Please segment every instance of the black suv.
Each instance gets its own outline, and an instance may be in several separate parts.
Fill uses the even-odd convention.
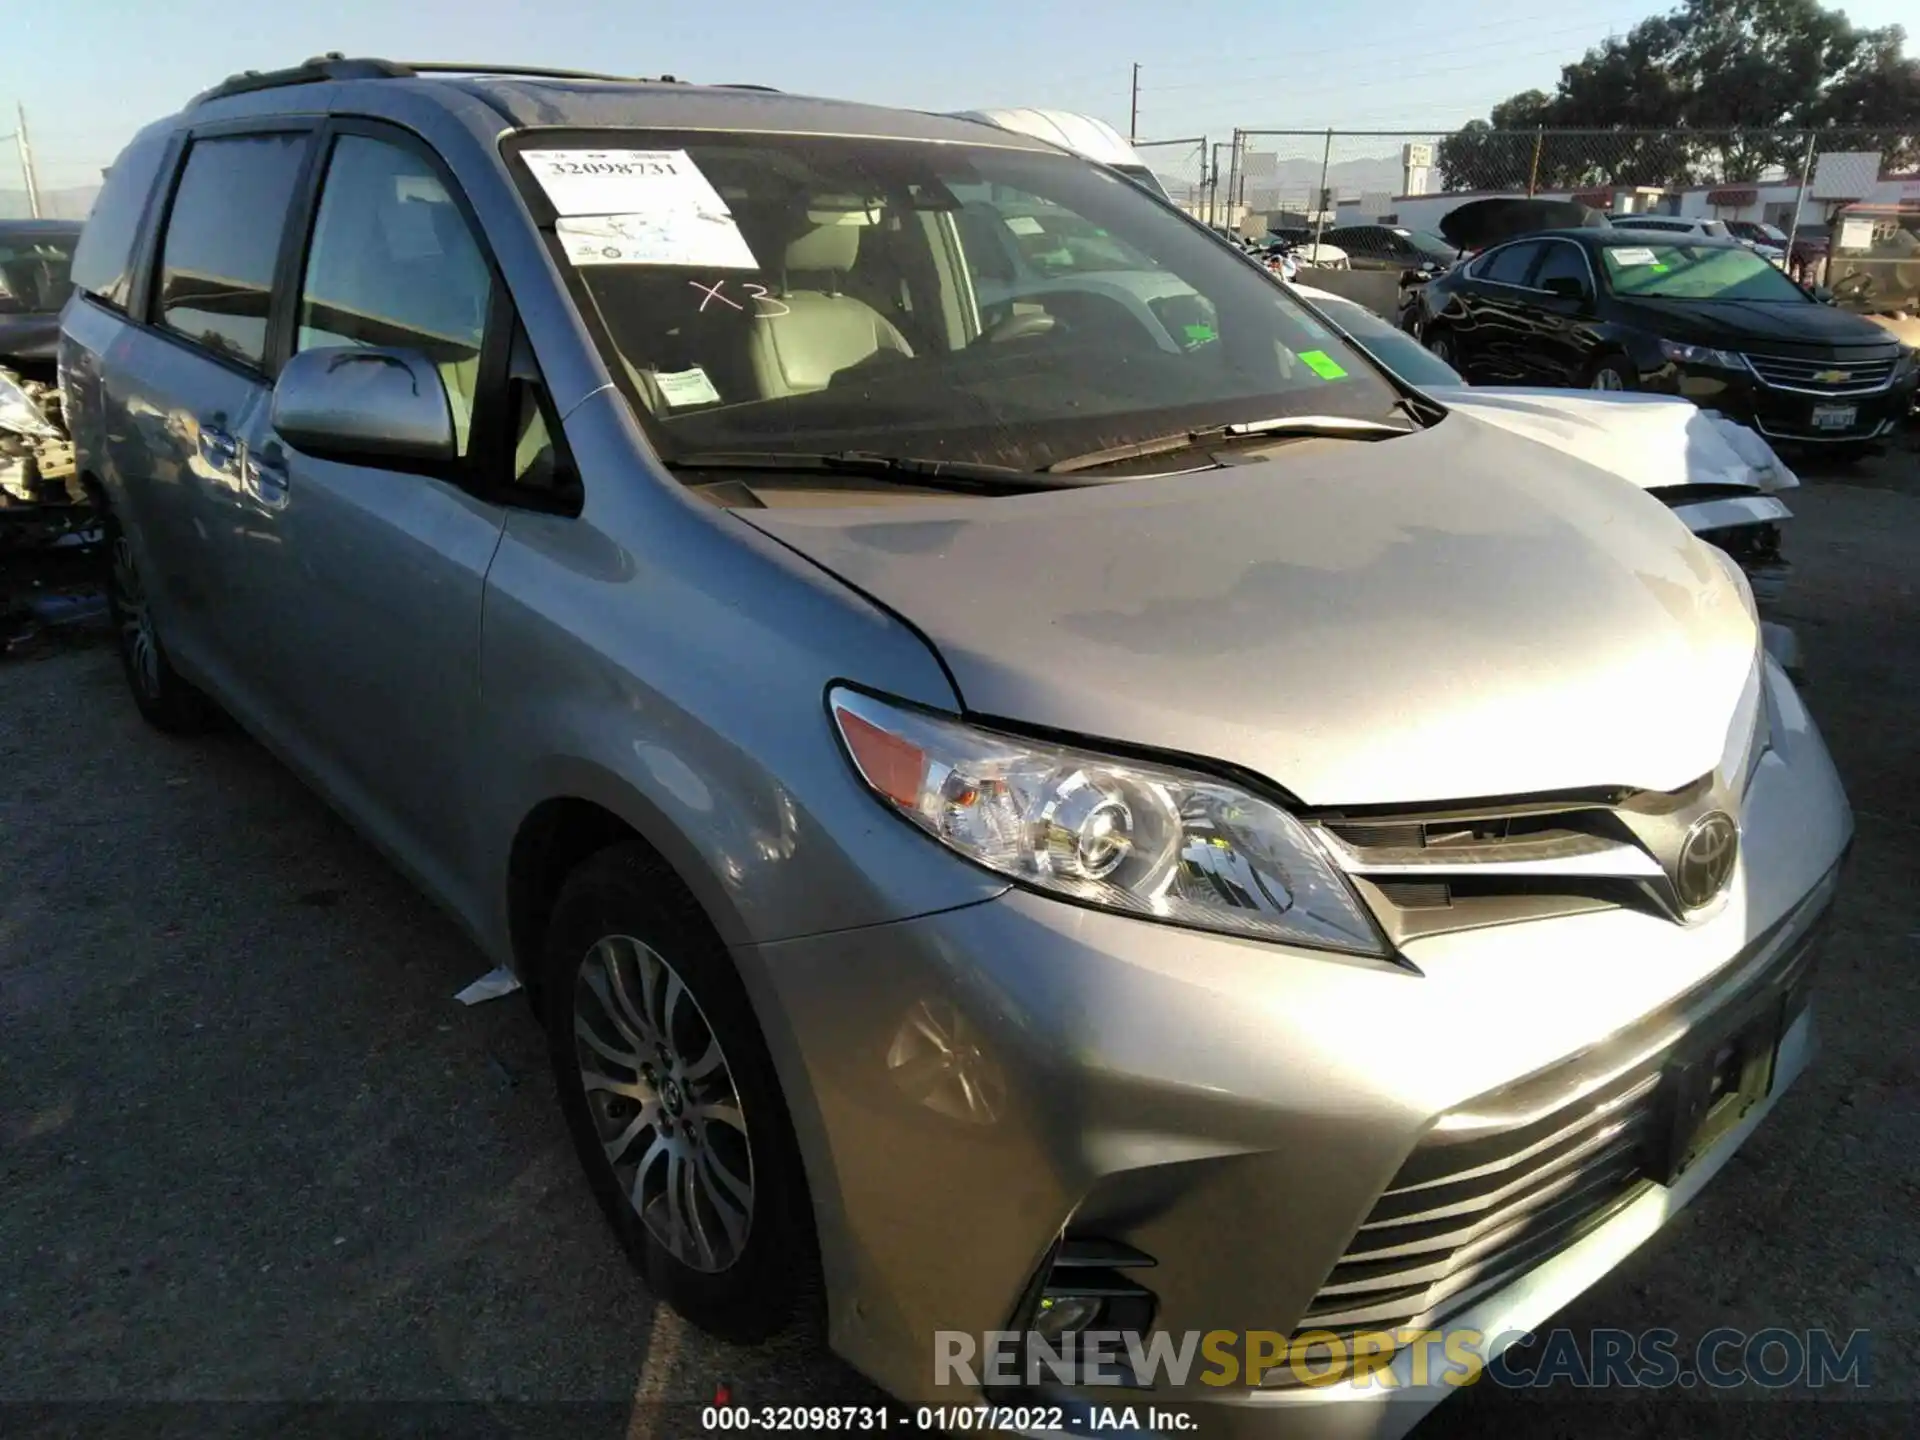
[[[1409,324],[1428,346],[1473,381],[1669,392],[1753,426],[1771,439],[1828,446],[1844,459],[1876,449],[1911,408],[1919,376],[1913,355],[1872,322],[1825,304],[1741,243],[1612,228],[1546,230],[1495,246],[1426,286],[1415,299]]]

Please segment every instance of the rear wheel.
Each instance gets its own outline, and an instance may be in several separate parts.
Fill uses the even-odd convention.
[[[159,730],[173,734],[194,734],[216,725],[220,712],[205,695],[175,672],[160,637],[149,602],[147,587],[130,540],[110,514],[102,524],[109,562],[108,601],[122,667],[136,706],[145,720]]]
[[[723,945],[670,869],[643,845],[615,846],[585,861],[564,884],[547,933],[542,992],[551,1061],[568,1126],[596,1197],[632,1261],[654,1293],[700,1327],[732,1342],[756,1342],[781,1330],[811,1287],[817,1263],[804,1172],[774,1068],[745,992]]]
[[[1610,392],[1632,391],[1638,388],[1637,377],[1623,357],[1611,356],[1602,359],[1594,368],[1589,378],[1589,388],[1595,391]]]

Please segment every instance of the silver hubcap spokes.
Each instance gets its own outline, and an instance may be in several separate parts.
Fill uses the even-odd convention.
[[[751,1226],[753,1202],[752,1158],[747,1129],[732,1073],[716,1034],[677,972],[649,946],[628,936],[609,936],[594,944],[581,966],[574,993],[575,1050],[586,1101],[608,1161],[630,1204],[654,1238],[682,1263],[707,1274],[723,1271],[740,1259]]]
[[[145,695],[154,696],[159,690],[159,651],[143,586],[128,538],[121,536],[115,539],[112,558],[113,596],[122,646],[131,663],[138,684]]]
[[[1611,369],[1602,369],[1595,374],[1591,389],[1598,391],[1615,392],[1624,390],[1625,386],[1619,374]]]

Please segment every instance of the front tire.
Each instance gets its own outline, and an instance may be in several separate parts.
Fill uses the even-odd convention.
[[[1633,391],[1639,388],[1637,375],[1625,359],[1619,356],[1609,356],[1601,359],[1595,366],[1589,377],[1588,388],[1594,391],[1609,393]]]
[[[1426,348],[1443,363],[1464,376],[1465,372],[1462,367],[1458,344],[1450,332],[1443,328],[1429,326],[1424,341]]]
[[[589,1183],[631,1261],[653,1292],[701,1329],[738,1344],[762,1340],[782,1330],[812,1287],[818,1262],[802,1163],[771,1059],[742,984],[717,934],[668,866],[638,843],[618,845],[585,861],[564,884],[548,927],[541,992],[551,1061],[564,1115]]]
[[[109,569],[107,590],[109,610],[124,674],[138,711],[148,723],[164,733],[176,735],[197,734],[215,727],[220,716],[216,706],[199,690],[177,674],[169,660],[150,608],[147,588],[130,540],[110,514],[102,519]]]

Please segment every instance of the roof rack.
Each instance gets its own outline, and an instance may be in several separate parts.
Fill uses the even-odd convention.
[[[193,97],[188,107],[238,95],[301,84],[382,78],[403,78],[422,75],[465,75],[669,84],[686,83],[671,75],[647,77],[524,65],[447,62],[399,62],[370,57],[350,58],[337,51],[311,58],[294,67],[268,71],[249,70],[235,75]],[[771,86],[734,84],[718,87],[780,93]]]

